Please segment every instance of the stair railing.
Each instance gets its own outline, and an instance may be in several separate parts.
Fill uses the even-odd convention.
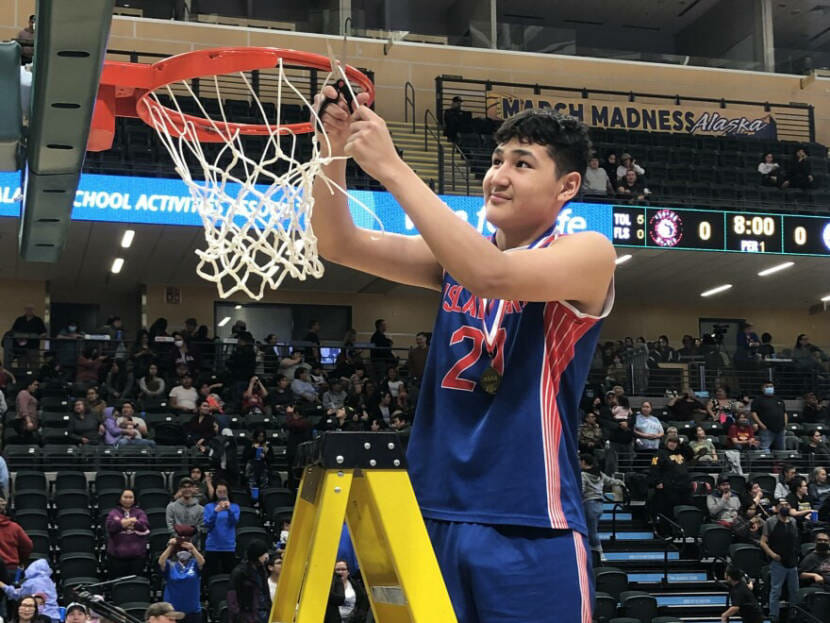
[[[433,138],[437,147],[438,157],[438,182],[436,191],[439,195],[445,193],[445,183],[444,162],[445,160],[444,151],[439,132],[440,126],[437,119],[430,109],[424,110],[424,151],[429,152],[429,138]],[[430,127],[430,120],[434,122]]]
[[[613,505],[611,510],[612,514],[612,519],[611,536],[609,540],[611,543],[615,543],[617,538],[617,510],[624,510],[624,507],[630,503],[630,496],[627,487],[622,487],[623,495],[623,501],[618,501],[604,496],[603,502],[612,503]]]
[[[665,588],[669,586],[668,577],[669,574],[668,569],[669,567],[668,562],[669,546],[674,544],[674,536],[662,537],[664,549],[663,564],[663,577],[660,584]],[[667,523],[672,529],[677,531],[682,539],[684,547],[686,543],[686,533],[682,526],[661,513],[657,513],[657,519],[661,519]],[[655,523],[653,526],[655,536],[660,536]]]
[[[406,81],[404,88],[404,121],[409,122],[411,117],[411,131],[414,135],[416,131],[415,104],[415,92],[413,84],[410,81]]]

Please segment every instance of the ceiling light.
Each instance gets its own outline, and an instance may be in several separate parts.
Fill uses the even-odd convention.
[[[820,300],[823,302],[830,302],[830,295],[823,297]]]
[[[234,308],[236,310],[240,310],[244,307],[240,304],[236,304]]]
[[[632,258],[632,254],[627,254],[617,257],[614,264],[618,265],[623,264]]]
[[[732,284],[726,284],[719,286],[706,291],[702,292],[700,296],[703,297],[707,297],[729,290],[732,286]]]
[[[133,241],[135,234],[135,230],[127,229],[122,236],[121,245],[122,248],[129,248]]]
[[[231,316],[226,316],[219,322],[217,326],[219,327],[223,327],[231,320]]]
[[[124,263],[124,259],[119,257],[114,260],[111,267],[111,273],[118,274],[122,270]]]
[[[793,266],[795,262],[789,261],[771,267],[761,271],[758,274],[758,276],[764,277],[778,272],[784,270]]]

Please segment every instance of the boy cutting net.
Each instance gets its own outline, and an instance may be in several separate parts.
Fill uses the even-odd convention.
[[[322,118],[333,154],[349,156],[393,194],[421,234],[415,237],[373,232],[354,226],[344,196],[331,193],[323,179],[315,180],[313,222],[320,254],[329,260],[397,282],[434,289],[442,294],[408,451],[409,472],[458,620],[462,623],[526,623],[530,621],[591,621],[592,584],[587,553],[577,448],[578,404],[603,319],[613,304],[614,247],[603,235],[589,232],[559,237],[554,230],[558,213],[578,192],[591,148],[585,125],[549,110],[528,110],[506,120],[495,136],[497,145],[483,183],[487,219],[497,230],[489,240],[457,217],[398,156],[382,118],[361,105],[352,114],[343,99],[326,107]],[[345,188],[345,161],[328,164],[323,173]],[[336,90],[326,87],[322,96],[336,98]]]

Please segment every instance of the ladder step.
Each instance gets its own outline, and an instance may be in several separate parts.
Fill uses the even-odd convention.
[[[632,514],[625,512],[617,512],[616,517],[617,521],[632,521]],[[613,521],[613,514],[609,512],[601,514],[600,521]]]
[[[382,603],[396,605],[406,605],[406,598],[400,586],[374,586],[371,588],[373,598],[376,603]]]

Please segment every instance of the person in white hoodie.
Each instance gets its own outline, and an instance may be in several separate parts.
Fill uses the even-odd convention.
[[[588,530],[589,543],[595,565],[601,560],[602,552],[602,547],[598,532],[599,523],[602,512],[603,492],[613,486],[626,486],[623,481],[609,476],[601,472],[593,454],[583,453],[580,458],[583,502]]]

